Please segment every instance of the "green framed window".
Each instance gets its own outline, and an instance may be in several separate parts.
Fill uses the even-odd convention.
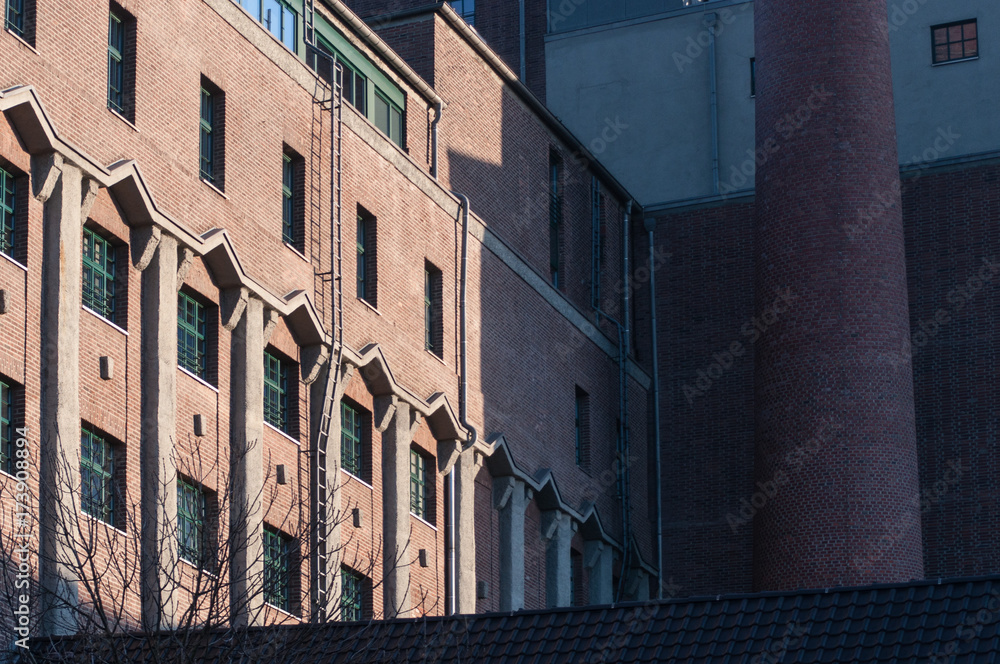
[[[264,546],[264,597],[266,602],[284,611],[289,612],[291,607],[290,595],[291,567],[291,542],[289,538],[279,531],[269,526],[265,526],[263,534]]]
[[[342,444],[342,466],[344,470],[359,478],[363,478],[364,466],[364,418],[361,411],[346,402],[342,402],[341,422]]]
[[[550,158],[550,183],[549,187],[550,197],[550,217],[549,232],[550,254],[550,267],[552,283],[556,288],[560,288],[560,267],[561,261],[560,240],[562,213],[562,202],[560,186],[562,164],[553,154]]]
[[[294,202],[295,170],[293,161],[290,155],[284,153],[283,158],[282,201],[283,241],[294,245]]]
[[[14,176],[5,169],[0,168],[0,252],[12,257],[14,256],[15,230],[16,182]]]
[[[264,418],[267,423],[285,433],[289,433],[288,398],[288,363],[266,350],[264,356]]]
[[[427,458],[417,451],[410,449],[410,509],[413,514],[425,520],[429,520],[428,495],[428,481]]]
[[[25,3],[31,0],[6,0],[6,12],[5,25],[7,29],[13,32],[22,38],[26,38]]]
[[[110,321],[114,321],[115,309],[115,249],[107,240],[98,235],[91,228],[83,228],[83,257],[82,266],[83,282],[82,286],[83,304],[89,309]]]
[[[201,91],[200,143],[200,177],[212,183],[215,179],[215,152],[214,148],[215,98],[213,92],[202,86]]]
[[[121,115],[125,113],[125,73],[126,23],[122,16],[113,8],[109,13],[108,52],[108,107]]]
[[[373,110],[374,116],[373,120],[377,128],[385,134],[395,143],[401,147],[403,146],[403,135],[402,110],[377,90],[376,91]]]
[[[81,505],[84,513],[107,523],[113,524],[115,503],[114,478],[114,447],[105,437],[84,425],[81,436]]]
[[[288,4],[280,0],[236,0],[242,6],[258,21],[293,52],[297,51],[297,33],[298,19],[297,12]]]
[[[206,311],[205,306],[181,290],[178,294],[178,362],[180,366],[203,380],[207,379]]]
[[[11,474],[13,470],[15,433],[14,414],[14,387],[5,380],[0,379],[0,469]]]
[[[365,611],[365,584],[366,580],[364,576],[346,567],[341,567],[341,576],[342,595],[341,604],[341,620],[347,622],[356,622],[364,619]]]
[[[449,0],[449,3],[452,7],[470,26],[474,26],[475,10],[475,0]]]
[[[207,504],[205,492],[202,488],[179,477],[177,483],[178,555],[182,558],[196,565],[201,566],[207,553],[206,541],[205,520],[207,512]]]

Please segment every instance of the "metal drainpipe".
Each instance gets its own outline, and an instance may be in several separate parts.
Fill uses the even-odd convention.
[[[629,357],[630,345],[630,291],[631,287],[630,268],[630,221],[633,202],[630,198],[626,205],[623,226],[623,250],[624,254],[623,267],[624,285],[623,283],[624,296],[623,311],[624,337],[625,335],[624,347],[625,357]]]
[[[525,4],[525,0],[519,0],[519,48],[520,78],[522,82],[526,82],[526,27]]]
[[[656,288],[654,261],[654,247],[656,223],[654,219],[645,219],[644,224],[648,237],[649,255],[651,330],[653,385],[654,433],[656,482],[657,528],[658,568],[659,582],[657,592],[657,598],[663,599],[664,559],[663,532],[662,475],[659,387]]]
[[[715,32],[718,18],[715,12],[705,14],[704,23],[708,29],[710,40],[708,49],[709,57],[709,74],[711,109],[711,127],[713,180],[712,185],[714,194],[719,194],[719,129],[717,87],[716,44]]]
[[[474,445],[478,438],[478,431],[467,421],[467,385],[468,381],[467,364],[467,283],[468,263],[469,201],[465,195],[452,192],[461,201],[462,223],[462,238],[459,305],[460,309],[460,380],[459,403],[459,423],[469,434],[468,447]],[[449,615],[455,615],[457,611],[457,579],[455,541],[455,475],[457,468],[453,467],[448,476],[448,514],[447,532],[448,580],[449,597],[447,610]]]
[[[435,116],[431,124],[431,153],[431,174],[434,179],[438,179],[438,125],[441,119],[443,111],[443,105],[440,101],[434,104]]]

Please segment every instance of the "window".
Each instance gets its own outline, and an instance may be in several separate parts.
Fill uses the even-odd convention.
[[[178,556],[197,566],[203,566],[204,558],[208,552],[206,544],[205,518],[207,513],[205,492],[202,488],[182,478],[178,478],[177,483],[178,552]]]
[[[264,419],[269,424],[285,433],[290,433],[288,399],[288,363],[266,350],[264,356]]]
[[[360,621],[364,619],[368,608],[366,600],[366,593],[367,579],[361,574],[346,567],[341,567],[341,574],[342,589],[341,614],[341,621]]]
[[[359,207],[357,215],[357,294],[358,298],[364,300],[373,306],[377,306],[377,219]]]
[[[178,295],[178,362],[181,367],[203,380],[207,380],[206,307],[182,290]]]
[[[203,77],[201,86],[200,125],[200,177],[220,190],[224,190],[224,116],[225,98],[223,92]]]
[[[425,262],[425,293],[424,302],[425,324],[425,348],[439,357],[443,357],[443,329],[442,306],[442,272],[428,262]]]
[[[475,0],[449,0],[449,3],[452,7],[470,26],[474,25],[475,7]]]
[[[590,460],[590,428],[589,395],[577,386],[575,397],[575,458],[576,464],[585,470],[589,470]]]
[[[264,547],[264,598],[267,603],[287,612],[291,612],[291,539],[276,529],[265,525],[263,533]]]
[[[108,50],[108,108],[132,122],[134,117],[134,19],[116,4],[112,4],[109,13]]]
[[[562,212],[561,184],[561,171],[562,165],[557,155],[553,153],[550,157],[550,181],[549,185],[550,199],[549,239],[550,245],[550,266],[552,283],[556,288],[560,288],[560,274],[561,256],[560,243]]]
[[[34,43],[33,17],[34,13],[34,0],[6,0],[6,6],[5,27],[12,32],[29,43],[33,45]]]
[[[16,184],[14,176],[5,169],[0,168],[0,252],[13,257],[15,245],[15,220],[16,198]]]
[[[427,458],[417,450],[411,449],[410,454],[410,509],[413,514],[431,523],[433,517],[428,502],[428,481]]]
[[[285,45],[294,52],[297,48],[297,35],[296,30],[298,22],[297,14],[291,6],[282,0],[235,0],[242,6],[258,21]]]
[[[82,266],[83,280],[82,289],[84,306],[107,320],[115,322],[115,248],[105,239],[98,235],[91,228],[83,228],[83,261]]]
[[[364,462],[366,436],[365,418],[362,409],[342,400],[342,418],[341,425],[342,433],[341,462],[344,470],[360,479],[364,478],[363,473],[367,471]]]
[[[756,71],[755,58],[750,58],[750,97],[756,97]]]
[[[85,425],[82,429],[81,444],[81,505],[84,513],[107,523],[113,523],[114,513],[114,447],[103,435]]]
[[[571,593],[570,602],[570,606],[581,606],[585,605],[584,597],[583,558],[581,553],[575,549],[571,549],[570,579],[570,589]]]
[[[16,434],[14,419],[14,387],[7,379],[0,377],[0,470],[13,474],[14,451]]]
[[[343,99],[352,105],[363,115],[367,115],[367,81],[364,75],[350,65],[345,59],[338,55],[335,61],[342,65],[342,72],[337,72],[339,77],[338,81],[342,86],[342,95]]]
[[[978,53],[977,19],[963,21],[932,27],[933,63],[938,64],[976,58]]]
[[[402,148],[403,144],[402,113],[399,108],[376,90],[374,101],[374,122],[377,128],[385,134],[395,143]]]

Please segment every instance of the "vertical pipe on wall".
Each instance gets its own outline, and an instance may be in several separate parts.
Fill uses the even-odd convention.
[[[710,113],[712,153],[712,187],[714,195],[719,193],[719,129],[717,83],[716,44],[716,27],[718,18],[716,13],[710,12],[705,15],[703,21],[708,30],[710,40],[708,50],[709,58],[708,62],[709,72],[710,97],[711,115]]]
[[[525,0],[519,0],[519,52],[520,78],[522,82],[526,82],[526,27],[525,4]]]
[[[434,106],[435,116],[431,123],[431,175],[434,179],[438,179],[438,141],[439,123],[441,119],[443,111],[443,102],[437,101]]]
[[[645,219],[644,226],[648,236],[649,268],[650,278],[649,282],[651,321],[651,357],[653,376],[653,407],[656,484],[657,541],[659,582],[657,589],[657,597],[662,599],[664,583],[663,526],[662,485],[662,462],[660,420],[659,387],[656,292],[654,249],[656,221],[652,219]]]

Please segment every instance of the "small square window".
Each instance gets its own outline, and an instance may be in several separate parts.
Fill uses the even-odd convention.
[[[978,41],[977,19],[958,22],[931,27],[932,36],[933,64],[939,64],[971,59],[979,56]]]
[[[282,240],[300,252],[304,251],[305,230],[304,217],[305,210],[304,199],[305,171],[303,158],[286,146],[283,152],[282,165]]]

